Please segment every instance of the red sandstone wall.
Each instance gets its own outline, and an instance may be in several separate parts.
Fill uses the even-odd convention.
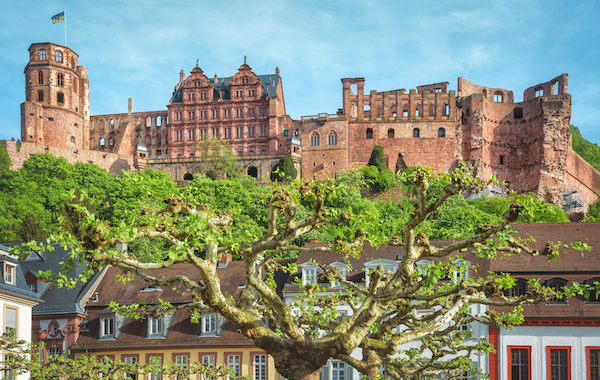
[[[338,171],[352,169],[353,165],[349,160],[350,152],[356,148],[351,146],[347,120],[343,118],[339,120],[333,118],[329,121],[324,118],[320,119],[311,119],[303,121],[300,125],[299,135],[302,145],[302,176],[305,178],[311,178],[319,180],[325,180],[329,178],[333,178]],[[319,137],[319,146],[311,145],[311,137],[315,132]],[[337,144],[329,145],[329,136],[335,133]]]
[[[564,187],[567,190],[572,190],[577,189],[579,193],[578,195],[584,203],[584,210],[586,210],[589,205],[597,200],[600,196],[600,172],[595,169],[575,152],[571,149],[569,149],[567,159],[566,173]]]
[[[65,147],[48,147],[47,149],[42,145],[29,142],[22,142],[20,150],[17,151],[15,141],[0,141],[0,144],[5,147],[9,154],[13,163],[12,170],[17,170],[21,168],[24,161],[34,154],[50,153],[56,157],[62,157],[73,164],[77,162],[83,162],[95,164],[115,175],[120,173],[123,170],[133,170],[133,161],[131,156],[120,156],[116,154],[85,150],[78,151]]]

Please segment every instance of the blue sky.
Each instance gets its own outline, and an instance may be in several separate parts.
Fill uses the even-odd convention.
[[[127,112],[127,98],[134,98],[134,111],[165,110],[182,68],[188,73],[197,62],[209,77],[217,73],[220,77],[234,74],[246,55],[248,63],[256,74],[274,73],[276,65],[281,69],[287,112],[292,118],[324,112],[333,113],[342,106],[341,77],[365,77],[365,92],[415,88],[419,85],[447,81],[455,91],[459,75],[478,85],[514,90],[516,101],[521,101],[524,89],[565,73],[569,73],[569,92],[573,97],[571,123],[579,127],[585,138],[600,144],[600,30],[597,26],[600,15],[600,4],[592,0],[564,1],[545,0],[459,1],[423,0],[419,1],[391,0],[387,1],[237,0],[210,1],[198,0],[108,0],[102,1],[62,0],[0,0],[0,45],[2,49],[0,60],[0,139],[20,138],[20,105],[24,100],[24,69],[28,59],[28,47],[35,42],[64,43],[64,23],[52,24],[51,16],[67,9],[67,44],[80,55],[79,64],[89,68],[91,115]]]

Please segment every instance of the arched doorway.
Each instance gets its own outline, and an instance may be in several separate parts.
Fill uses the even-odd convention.
[[[258,169],[254,166],[250,166],[247,170],[247,175],[256,178],[258,178]]]
[[[187,173],[183,176],[183,180],[189,181],[193,180],[193,175],[191,173]]]

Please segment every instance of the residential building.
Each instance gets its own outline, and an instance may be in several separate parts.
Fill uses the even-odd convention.
[[[0,276],[0,310],[2,313],[1,323],[2,333],[14,333],[15,340],[22,340],[26,342],[32,342],[32,308],[42,302],[40,298],[36,292],[30,289],[27,283],[21,266],[17,257],[9,253],[10,246],[0,244],[0,263],[2,276]],[[2,378],[17,379],[28,379],[28,374],[16,375],[8,370],[1,370]]]

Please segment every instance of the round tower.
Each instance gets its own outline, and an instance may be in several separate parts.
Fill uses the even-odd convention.
[[[35,43],[30,46],[29,51],[30,56],[29,61],[24,71],[25,77],[26,100],[21,106],[22,125],[21,140],[53,147],[62,147],[76,149],[89,149],[89,85],[87,67],[78,66],[78,54],[66,46],[50,43]]]

